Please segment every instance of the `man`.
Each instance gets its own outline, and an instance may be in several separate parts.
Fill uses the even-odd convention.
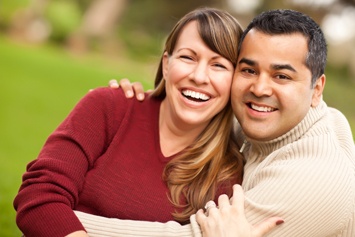
[[[325,84],[326,44],[321,28],[309,17],[293,10],[272,10],[261,14],[253,19],[243,34],[239,49],[239,56],[232,88],[232,101],[233,109],[240,125],[236,124],[236,131],[243,144],[241,151],[246,159],[243,187],[245,194],[245,214],[250,224],[255,224],[271,216],[281,216],[285,223],[271,231],[267,236],[340,236],[349,237],[355,235],[355,150],[354,143],[349,124],[345,118],[339,111],[328,107],[322,99],[322,94]],[[235,227],[232,223],[235,216],[235,202],[231,204],[226,197],[220,197],[220,209],[210,208],[208,217],[198,211],[197,218],[205,236],[232,236]],[[185,231],[189,228],[196,233],[200,232],[193,216],[191,226],[177,227],[173,230],[166,230],[171,223],[161,224],[142,222],[133,222],[131,229],[141,228],[142,236],[154,236],[151,232],[161,233],[165,236],[175,236],[177,230]]]
[[[355,200],[355,154],[353,140],[348,123],[340,112],[327,106],[322,99],[322,94],[325,83],[326,44],[322,31],[312,19],[298,12],[286,10],[273,10],[257,16],[245,30],[239,50],[238,62],[232,87],[232,106],[240,125],[238,134],[245,135],[245,147],[243,152],[247,160],[243,182],[243,187],[246,194],[246,217],[252,223],[257,223],[271,214],[282,216],[286,222],[269,234],[272,236],[354,236],[355,232],[354,206]]]

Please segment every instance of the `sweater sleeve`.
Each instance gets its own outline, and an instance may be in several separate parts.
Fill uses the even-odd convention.
[[[117,114],[114,114],[117,110],[113,107],[117,105],[117,98],[112,98],[115,92],[107,88],[101,88],[88,93],[75,107],[68,116],[48,138],[37,159],[29,163],[26,171],[23,177],[23,182],[17,195],[14,201],[14,206],[17,212],[16,222],[20,229],[26,237],[37,236],[64,236],[75,231],[81,230],[85,230],[73,211],[78,201],[78,197],[84,182],[86,173],[94,164],[96,158],[104,152],[117,129]]]
[[[89,214],[77,211],[75,213],[85,228],[90,237],[126,237],[130,236],[149,237],[202,237],[199,227],[193,214],[190,218],[191,224],[185,225],[181,225],[174,221],[170,221],[165,223],[144,221],[123,220],[115,218],[108,218]]]

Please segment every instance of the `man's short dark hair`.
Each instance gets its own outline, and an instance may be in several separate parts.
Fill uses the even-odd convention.
[[[244,32],[239,43],[238,52],[240,52],[240,47],[248,32],[253,29],[269,35],[276,35],[300,33],[308,40],[308,52],[305,63],[311,72],[312,76],[311,86],[313,87],[317,79],[324,73],[327,59],[327,47],[324,35],[319,25],[310,17],[300,12],[286,9],[279,9],[275,10],[266,11],[255,17],[247,27]]]

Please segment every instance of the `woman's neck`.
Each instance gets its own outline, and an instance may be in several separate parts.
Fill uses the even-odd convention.
[[[163,101],[160,107],[159,122],[159,129],[160,145],[163,155],[167,157],[175,154],[179,152],[185,148],[193,143],[196,138],[200,135],[207,125],[207,123],[198,125],[194,124],[189,124],[185,122],[181,119],[174,115],[172,111],[168,107],[166,101]]]

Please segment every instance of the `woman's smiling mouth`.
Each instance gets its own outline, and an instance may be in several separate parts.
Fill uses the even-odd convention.
[[[190,90],[182,90],[182,95],[188,99],[199,102],[204,102],[209,100],[210,98],[211,97],[203,93]]]

